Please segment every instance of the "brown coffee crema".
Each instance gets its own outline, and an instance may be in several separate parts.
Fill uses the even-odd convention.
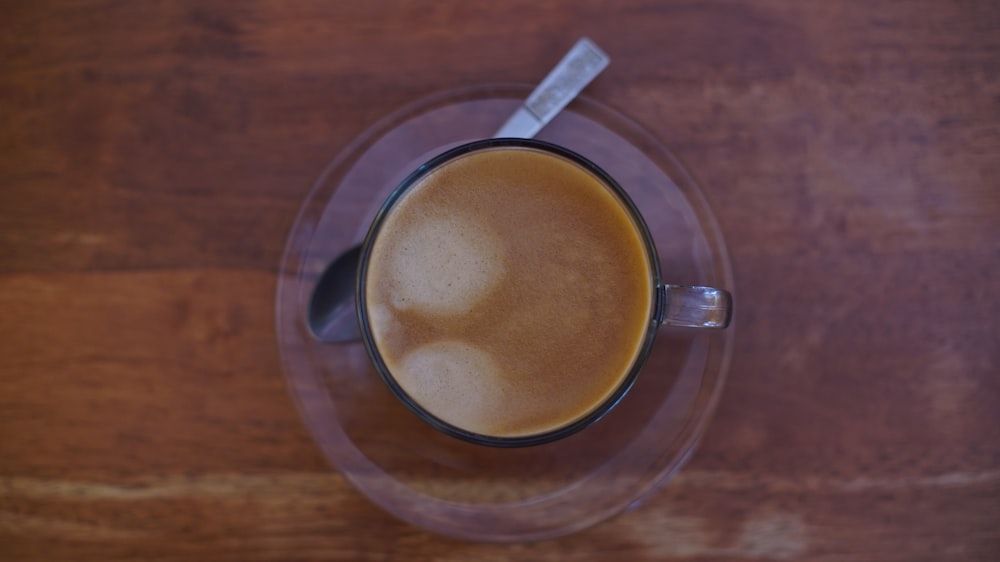
[[[640,230],[623,204],[597,176],[570,160],[534,148],[496,147],[460,156],[440,166],[411,186],[389,211],[372,245],[366,283],[366,307],[374,342],[392,377],[411,399],[440,420],[470,432],[495,437],[516,437],[539,434],[563,427],[591,413],[613,394],[636,362],[651,322],[654,272]]]

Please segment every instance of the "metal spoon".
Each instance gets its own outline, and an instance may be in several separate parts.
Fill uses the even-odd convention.
[[[581,38],[497,132],[494,138],[532,138],[595,78],[610,63],[610,58],[588,38]],[[355,293],[360,254],[360,244],[349,249],[335,259],[324,271],[315,285],[308,308],[307,322],[312,336],[324,343],[340,343],[360,340],[360,333],[355,312]]]

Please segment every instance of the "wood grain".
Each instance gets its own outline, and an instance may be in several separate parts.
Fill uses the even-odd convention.
[[[0,8],[0,541],[2,560],[764,560],[995,560],[1000,557],[1000,136],[1000,7],[994,2],[586,1],[514,2],[135,2],[67,1],[4,3]],[[734,366],[716,418],[694,460],[670,484],[639,508],[577,535],[530,545],[480,545],[431,536],[382,513],[327,466],[299,420],[281,375],[273,327],[277,263],[299,202],[330,158],[375,119],[426,93],[470,83],[536,81],[578,36],[591,36],[615,61],[587,93],[627,112],[672,146],[700,178],[716,211],[734,261],[740,322]]]

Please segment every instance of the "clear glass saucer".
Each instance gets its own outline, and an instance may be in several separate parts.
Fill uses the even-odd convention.
[[[555,443],[519,449],[496,449],[467,443],[437,432],[400,404],[377,376],[361,343],[329,345],[314,341],[304,321],[313,284],[329,262],[361,240],[382,201],[404,176],[434,155],[463,142],[490,137],[532,90],[528,85],[486,85],[448,91],[419,100],[377,122],[348,145],[324,171],[304,201],[287,240],[277,288],[277,335],[286,380],[309,430],[326,457],[361,492],[390,513],[429,531],[466,539],[493,541],[520,541],[550,538],[580,530],[639,504],[673,475],[692,454],[711,416],[727,374],[736,324],[722,331],[660,328],[652,354],[632,390],[610,414],[589,428]],[[583,96],[572,103],[536,137],[570,148],[601,166],[621,183],[641,211],[655,239],[665,282],[708,286],[734,290],[728,253],[712,212],[694,180],[664,146],[635,122],[606,106]]]

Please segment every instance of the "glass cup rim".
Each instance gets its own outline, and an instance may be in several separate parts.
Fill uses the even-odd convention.
[[[651,351],[662,318],[664,295],[659,261],[652,235],[638,208],[618,182],[600,167],[582,155],[559,145],[535,139],[505,138],[494,138],[468,142],[444,151],[430,159],[408,175],[397,185],[381,205],[372,222],[362,243],[356,280],[355,308],[362,341],[379,377],[401,403],[423,421],[442,433],[474,444],[509,448],[539,445],[562,439],[578,432],[598,421],[611,411],[625,396],[633,386]],[[366,281],[372,246],[386,218],[398,201],[421,179],[448,162],[472,153],[497,148],[523,148],[539,150],[568,160],[594,175],[609,189],[626,209],[640,233],[650,266],[652,289],[651,308],[645,334],[636,358],[627,374],[609,396],[584,416],[560,427],[540,433],[522,436],[504,437],[475,433],[444,421],[430,412],[408,395],[391,374],[374,341],[369,324],[369,317],[365,304],[367,294]]]

